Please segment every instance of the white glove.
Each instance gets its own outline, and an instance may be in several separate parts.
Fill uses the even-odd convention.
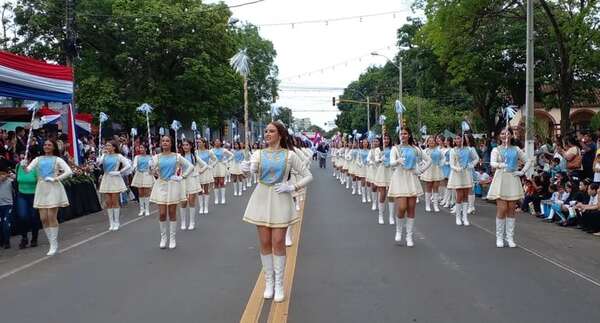
[[[414,175],[418,176],[422,175],[423,172],[419,169],[418,168],[414,168],[412,172],[413,172]]]
[[[27,160],[24,159],[20,161],[20,165],[23,167],[26,167],[28,165]]]
[[[496,167],[498,169],[502,169],[506,168],[506,164],[504,163],[498,163]]]
[[[180,182],[183,178],[180,176],[174,175],[170,177],[170,180],[177,181],[175,182]]]
[[[45,176],[44,181],[49,182],[55,182],[56,180],[56,178],[52,177],[46,177]]]
[[[520,177],[524,175],[524,172],[522,171],[517,171],[513,172],[513,175],[517,177]]]
[[[473,163],[469,163],[467,167],[467,169],[471,170],[475,168],[475,165]]]
[[[110,171],[108,174],[112,176],[121,176],[121,173],[118,171]]]
[[[295,191],[295,186],[287,182],[283,182],[275,185],[275,191],[278,193],[290,193],[294,191]]]
[[[251,172],[250,171],[250,162],[248,161],[242,161],[240,164],[240,170],[245,173]]]

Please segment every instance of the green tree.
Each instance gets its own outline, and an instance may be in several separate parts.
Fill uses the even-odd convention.
[[[287,127],[291,127],[291,124],[292,126],[294,120],[291,109],[287,107],[281,107],[279,110],[279,114],[276,119],[282,122]]]

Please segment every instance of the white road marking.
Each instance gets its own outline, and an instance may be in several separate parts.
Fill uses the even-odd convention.
[[[0,275],[0,281],[15,274],[32,267],[44,261],[57,256],[44,256],[40,258],[21,266]],[[59,249],[59,254],[61,254],[103,236],[111,232],[112,231],[106,230],[76,243],[62,249]],[[143,216],[141,217],[137,217],[122,224],[120,227],[123,227],[147,217]],[[154,211],[149,214],[156,214],[156,211]]]

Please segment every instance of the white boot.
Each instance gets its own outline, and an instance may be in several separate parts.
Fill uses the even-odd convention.
[[[363,203],[367,203],[366,194],[366,187],[364,186],[360,186],[361,202]]]
[[[275,276],[274,293],[274,302],[281,302],[285,299],[284,282],[284,272],[285,268],[286,256],[281,256],[273,255],[274,269]]]
[[[144,199],[145,203],[145,214],[143,215],[148,216],[150,215],[150,199],[149,197],[145,197]]]
[[[221,199],[221,204],[226,204],[225,195],[226,197],[226,189],[227,188],[223,187],[221,189],[220,187]]]
[[[176,248],[176,237],[177,221],[169,221],[169,249],[173,249]]]
[[[274,280],[273,259],[273,255],[271,254],[266,255],[260,254],[262,266],[263,273],[265,278],[265,288],[263,296],[264,299],[269,299],[273,298],[274,290]]]
[[[167,242],[167,232],[168,222],[166,221],[159,221],[160,231],[160,242],[159,247],[162,249],[166,248]]]
[[[403,217],[402,219],[398,218],[395,222],[396,226],[395,243],[400,244],[402,239],[402,234],[404,221]]]
[[[432,196],[432,200],[433,208],[434,212],[440,212],[439,205],[438,206],[439,200],[439,193],[433,193]]]
[[[203,214],[204,204],[204,195],[200,195],[202,194],[198,195],[198,204],[199,202],[198,209],[198,214]]]
[[[431,193],[427,192],[425,192],[425,208],[426,212],[431,212]]]
[[[446,188],[444,191],[443,195],[443,199],[441,203],[442,207],[448,208],[449,204],[450,196],[450,190]]]
[[[514,242],[514,235],[515,223],[516,219],[507,217],[506,220],[506,240],[510,248],[514,248],[518,245]]]
[[[353,183],[352,180],[351,176],[349,175],[347,175],[346,179],[345,183],[346,181],[346,189],[349,189],[352,183]]]
[[[371,191],[368,190],[370,189],[369,187],[365,187],[365,193],[367,200],[367,202],[374,202],[374,198],[373,200],[372,197],[374,193],[371,189]],[[375,204],[372,205],[375,206]]]
[[[194,230],[195,228],[195,216],[196,218],[195,210],[196,212],[195,207],[189,207],[189,217],[188,230]]]
[[[145,209],[144,204],[145,206],[144,201],[143,199],[145,198],[140,197],[139,200],[139,211],[138,216],[140,216],[140,217],[144,215]]]
[[[368,201],[372,203],[371,210],[375,211],[376,209],[377,211],[377,199],[378,195],[377,192],[372,191],[370,194],[370,201]]]
[[[382,225],[386,223],[384,221],[385,203],[377,203],[379,204],[378,215],[378,223]]]
[[[234,190],[233,196],[237,196],[238,192],[238,184],[237,182],[233,182],[233,186]]]
[[[292,226],[288,226],[287,231],[286,229],[285,246],[288,247],[292,246],[293,242],[292,235]]]
[[[462,203],[462,221],[464,226],[469,226],[470,224],[469,219],[468,221],[469,209],[469,204],[467,203]]]
[[[450,201],[449,206],[456,206],[456,190],[451,190],[450,195]]]
[[[219,196],[218,198],[219,192],[219,188],[217,188],[215,187],[213,191],[214,193],[215,201],[214,199],[214,204],[217,205],[219,204]]]
[[[58,233],[58,227],[48,227],[50,228],[45,228],[44,230],[48,239],[49,245],[49,251],[47,252],[47,256],[53,256],[57,254],[58,252],[58,239],[57,241]]]
[[[249,188],[251,187],[252,183],[251,184],[252,180],[251,178],[248,178],[246,182],[246,187]]]
[[[352,181],[352,193],[350,194],[355,195],[356,195],[357,192],[356,191],[357,186],[355,181]]]
[[[188,214],[188,208],[181,207],[180,210],[180,218],[181,230],[187,230],[187,219],[186,221]]]
[[[113,231],[115,226],[114,224],[113,213],[113,209],[111,208],[107,208],[109,209],[106,209],[109,221],[109,231]]]
[[[414,247],[413,236],[414,218],[407,218],[406,221],[406,243],[407,247]]]
[[[461,226],[462,224],[462,204],[456,204],[453,210],[455,214],[456,220],[456,225]]]
[[[395,216],[395,203],[393,202],[388,202],[389,223],[390,225],[394,224],[397,220]]]
[[[243,191],[246,191],[246,186],[244,181],[243,181],[238,184],[240,185],[239,192],[239,196],[242,196],[243,195]]]
[[[468,195],[468,213],[470,214],[475,212],[475,195]]]
[[[496,218],[496,245],[499,249],[504,247],[504,238],[503,238],[505,233],[506,219],[504,219]]]
[[[203,196],[204,200],[204,205],[203,214],[208,214],[209,197],[209,195],[208,194]]]
[[[120,227],[120,208],[114,208],[113,211],[114,227],[114,231],[118,231]]]

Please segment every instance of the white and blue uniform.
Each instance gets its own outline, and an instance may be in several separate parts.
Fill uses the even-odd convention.
[[[423,190],[418,176],[431,165],[431,159],[422,150],[414,146],[403,145],[399,146],[395,146],[391,149],[390,156],[390,166],[396,167],[391,176],[391,180],[388,193],[388,197],[416,197],[423,194]]]
[[[98,159],[97,164],[102,166],[104,173],[102,177],[99,189],[99,193],[119,193],[127,191],[127,187],[124,182],[122,174],[128,171],[131,167],[129,160],[120,154],[104,154]],[[117,175],[111,175],[111,173],[116,171],[120,173]]]
[[[69,206],[68,198],[61,180],[68,178],[72,173],[71,169],[64,160],[55,156],[39,156],[34,159],[26,168],[27,173],[36,168],[37,174],[37,183],[34,197],[33,208],[56,208]],[[50,178],[55,179],[54,181],[45,180]]]
[[[203,171],[198,170],[199,176],[198,178],[199,184],[203,185],[210,184],[214,182],[213,170],[214,164],[215,166],[217,160],[215,155],[213,154],[211,150],[206,149],[204,150],[199,150],[196,155],[198,159],[201,159],[208,167]]]
[[[227,166],[231,159],[232,159],[233,155],[230,151],[224,148],[213,148],[211,150],[214,155],[216,160],[213,171],[213,176],[216,178],[224,178],[227,174]]]
[[[158,178],[155,182],[151,192],[150,201],[157,204],[169,205],[187,201],[187,197],[185,187],[183,180],[177,181],[173,178],[179,174],[185,179],[193,170],[193,165],[187,159],[176,153],[162,153],[152,157],[152,169],[158,174]]]
[[[243,150],[239,149],[235,150],[234,149],[233,155],[232,162],[230,170],[231,175],[243,175],[243,173],[240,168],[241,163],[245,160],[245,154]]]
[[[470,147],[454,147],[450,153],[450,164],[451,170],[447,187],[450,189],[467,189],[473,187],[473,178],[472,176],[473,170],[479,161],[479,157],[474,149]]]
[[[190,195],[191,194],[196,194],[202,192],[202,188],[200,184],[199,177],[199,170],[204,171],[207,167],[203,160],[199,158],[195,154],[193,157],[192,153],[188,153],[183,156],[189,163],[193,165],[192,171],[188,175],[183,182],[185,183],[186,194]]]
[[[131,186],[139,188],[151,188],[153,185],[155,180],[150,171],[150,162],[153,156],[147,155],[138,155],[134,157],[133,165],[133,169],[135,173],[132,181]]]
[[[377,164],[377,168],[375,178],[375,185],[379,187],[385,187],[389,186],[391,179],[392,172],[393,170],[390,164],[390,160],[391,148],[385,147],[379,154],[376,158]]]
[[[507,201],[518,201],[524,198],[524,193],[519,176],[528,170],[530,164],[527,160],[525,153],[516,146],[497,147],[492,150],[490,163],[492,167],[496,169],[488,192],[487,199],[492,200],[499,199]],[[525,163],[523,169],[519,172],[519,167],[521,162]]]
[[[425,154],[428,155],[431,160],[431,165],[421,176],[421,180],[427,182],[431,182],[442,181],[444,178],[443,170],[442,169],[444,162],[444,157],[442,151],[438,146],[433,148],[429,148],[425,149]]]

